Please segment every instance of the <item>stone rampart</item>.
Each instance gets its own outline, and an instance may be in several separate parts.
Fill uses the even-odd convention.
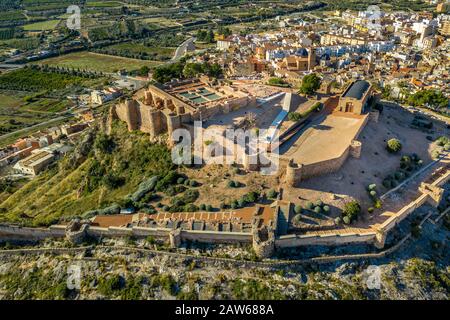
[[[376,234],[375,232],[368,232],[366,233],[359,233],[337,234],[332,233],[328,234],[320,235],[289,235],[281,236],[275,240],[275,246],[278,248],[296,247],[300,246],[313,245],[334,245],[347,244],[374,243]]]

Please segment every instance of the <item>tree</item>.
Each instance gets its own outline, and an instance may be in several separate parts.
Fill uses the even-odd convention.
[[[183,76],[184,64],[183,62],[179,62],[177,63],[170,64],[168,65],[164,65],[156,68],[153,74],[153,79],[160,83],[165,83],[170,81],[175,78],[180,78]]]
[[[359,203],[356,201],[352,201],[345,204],[343,212],[343,216],[344,222],[347,220],[349,220],[351,222],[355,220],[357,218],[361,211],[361,207]]]
[[[197,31],[197,33],[196,37],[198,41],[204,42],[207,36],[207,32],[208,31],[204,30],[201,29]]]
[[[138,72],[139,77],[140,76],[144,76],[142,77],[148,76],[149,72],[150,72],[150,68],[148,66],[144,66],[140,68]]]
[[[116,146],[115,142],[112,138],[105,134],[98,134],[94,143],[94,148],[102,152],[103,153],[109,153],[109,154],[113,151]]]
[[[307,75],[303,78],[301,87],[300,88],[300,93],[307,94],[311,94],[315,93],[318,88],[319,90],[319,88],[321,84],[321,80],[314,72],[313,74]]]
[[[188,63],[184,66],[183,73],[184,77],[189,78],[197,77],[200,74],[202,74],[204,69],[203,70],[202,64],[198,63]]]
[[[443,109],[447,108],[449,104],[449,100],[441,91],[433,90],[421,90],[408,97],[407,101],[410,105],[417,106],[423,106],[435,109]]]
[[[288,117],[289,121],[293,121],[295,122],[299,121],[302,117],[302,115],[300,113],[296,112],[290,112],[288,115]]]
[[[391,153],[397,153],[402,149],[402,145],[400,141],[397,139],[393,138],[388,141],[386,147],[387,151]]]
[[[211,29],[209,29],[207,35],[205,39],[205,42],[209,43],[213,43],[214,41],[215,36],[213,30]]]
[[[232,33],[231,29],[227,27],[219,26],[218,30],[218,34],[223,36],[226,37],[230,36]]]
[[[277,193],[274,189],[270,189],[272,190],[269,190],[268,194],[268,198],[274,199],[277,195]]]
[[[207,66],[206,74],[211,77],[218,78],[222,76],[223,72],[223,71],[220,65],[216,63],[212,64],[213,65],[206,64]]]

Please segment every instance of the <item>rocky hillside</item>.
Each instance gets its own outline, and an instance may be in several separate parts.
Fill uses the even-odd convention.
[[[162,255],[147,254],[123,249],[115,249],[113,245],[155,245],[147,243],[131,243],[127,240],[107,241],[108,247],[95,246],[92,250],[80,255],[0,256],[0,299],[7,299],[444,299],[448,299],[450,291],[450,269],[449,265],[450,253],[448,249],[449,224],[445,222],[439,225],[428,223],[423,227],[420,237],[408,241],[401,250],[391,257],[376,261],[366,261],[272,269],[265,267],[240,267],[240,273],[235,273],[235,267],[222,262],[200,262],[182,257],[175,258]],[[198,254],[211,255],[213,251],[227,252],[230,257],[240,255],[249,250],[239,247],[205,248],[193,250]],[[80,289],[67,290],[68,270],[72,266],[80,266]],[[369,266],[379,267],[380,289],[371,287]]]
[[[0,222],[18,222],[31,226],[48,225],[56,222],[62,217],[73,217],[94,209],[105,208],[121,200],[127,195],[134,192],[139,184],[153,175],[167,173],[172,167],[170,152],[165,145],[151,142],[146,134],[134,133],[129,133],[124,125],[120,123],[115,123],[111,135],[107,136],[99,129],[93,129],[83,136],[73,152],[2,201],[0,205]]]

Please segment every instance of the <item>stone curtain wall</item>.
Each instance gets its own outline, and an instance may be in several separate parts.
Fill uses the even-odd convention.
[[[397,225],[414,211],[428,201],[434,206],[436,203],[435,199],[432,199],[433,195],[429,193],[423,193],[415,200],[409,203],[391,216],[374,231],[369,231],[365,233],[353,233],[339,234],[330,232],[326,234],[296,235],[288,235],[279,237],[275,242],[275,246],[280,248],[301,246],[308,245],[334,245],[356,243],[374,244],[380,248],[384,247],[384,242],[388,233]],[[430,186],[440,187],[450,180],[450,171],[447,167],[443,169],[445,170]]]
[[[16,226],[6,225],[0,225],[0,242],[11,241],[22,241],[20,240],[37,241],[42,240],[50,238],[65,238],[65,227],[61,228],[60,227],[44,228],[32,228]]]
[[[318,233],[306,235],[287,235],[281,236],[275,239],[275,247],[279,248],[303,246],[308,245],[336,245],[354,243],[359,243],[374,244],[381,249],[384,245],[384,241],[387,234],[390,231],[399,223],[416,209],[422,205],[427,201],[434,205],[436,204],[436,194],[431,191],[427,191],[395,213],[375,230],[367,230],[367,232],[351,232],[340,234],[331,232],[327,233]],[[8,225],[0,225],[0,242],[11,241],[37,241],[50,238],[61,239],[65,239],[67,235],[66,226],[61,225],[57,225],[46,228],[32,228]],[[156,228],[134,227],[130,228],[116,227],[103,228],[91,226],[87,226],[83,232],[87,235],[97,237],[128,237],[145,238],[151,236],[160,240],[168,241],[175,230],[166,228]],[[195,241],[207,243],[252,243],[254,236],[250,233],[244,233],[209,231],[181,230],[177,236],[179,241]],[[450,171],[448,167],[444,167],[441,173],[434,182],[428,185],[438,188],[446,183],[450,180]]]
[[[369,244],[374,243],[376,236],[376,232],[368,232],[366,233],[359,233],[337,234],[329,233],[331,234],[317,235],[292,235],[280,236],[275,242],[275,246],[278,248],[296,247],[300,246],[313,245],[334,245],[356,243],[367,243]]]

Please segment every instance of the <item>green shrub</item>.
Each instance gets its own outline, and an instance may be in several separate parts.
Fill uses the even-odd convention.
[[[376,189],[377,187],[377,185],[375,184],[371,184],[368,186],[368,190],[371,191]]]
[[[250,192],[244,196],[247,203],[254,203],[258,201],[259,195],[256,191],[251,191],[253,192]]]
[[[156,186],[156,190],[159,191],[164,191],[169,186],[176,184],[176,182],[178,178],[178,173],[175,171],[173,170],[168,172],[162,179],[157,182]]]
[[[393,153],[397,153],[402,149],[402,145],[400,141],[397,139],[394,138],[387,141],[387,143],[386,148],[388,152]]]
[[[306,202],[306,205],[305,205],[308,210],[312,210],[314,206],[315,205],[311,202],[310,201]]]
[[[322,208],[320,206],[316,206],[314,209],[314,211],[315,213],[320,214],[322,212]]]
[[[242,198],[238,200],[238,203],[239,207],[244,207],[246,204],[246,200],[243,198]]]
[[[185,182],[185,178],[181,177],[177,179],[177,184],[183,184]]]
[[[199,197],[199,191],[197,190],[187,190],[181,197],[182,200],[186,203],[192,203],[196,201]]]
[[[112,173],[107,173],[103,178],[103,182],[106,187],[111,190],[115,189],[125,184],[125,178],[115,175]]]
[[[198,211],[198,207],[195,205],[191,203],[190,203],[186,205],[185,204],[184,211],[189,212],[194,212]]]
[[[123,286],[123,280],[118,274],[105,278],[101,277],[99,280],[98,284],[97,289],[99,293],[106,296],[110,296],[114,294],[115,292],[120,290]]]
[[[342,222],[342,218],[340,217],[336,217],[334,221],[336,225],[340,225]]]
[[[449,138],[445,136],[443,136],[439,137],[436,141],[438,146],[445,146],[445,145],[450,143],[450,142]]]
[[[173,185],[172,187],[171,185],[169,186],[168,186],[164,192],[164,193],[170,197],[172,197],[176,195],[177,194],[176,190]]]
[[[162,210],[166,212],[168,212],[170,208],[168,208],[170,207],[166,205],[162,207]]]
[[[269,190],[267,196],[268,194],[268,198],[273,199],[277,197],[277,193],[274,189],[270,189],[272,190]]]
[[[227,185],[229,188],[235,188],[236,186],[235,182],[232,180],[230,180]]]
[[[111,154],[115,148],[116,146],[115,142],[114,142],[113,138],[105,134],[98,134],[94,143],[94,148],[99,151],[105,154]]]
[[[350,225],[349,224],[351,223],[351,219],[347,216],[344,216],[342,220],[343,220],[344,224]]]
[[[157,244],[156,243],[156,241],[154,237],[153,236],[149,236],[146,238],[146,242],[151,245]]]
[[[369,207],[371,208],[368,208],[368,213],[373,213],[375,209],[373,207]]]
[[[325,213],[329,213],[330,211],[330,207],[327,205],[326,204],[323,208],[323,210]]]
[[[401,181],[405,178],[405,176],[403,172],[399,171],[398,171],[394,173],[396,180]]]
[[[298,224],[300,223],[302,218],[300,214],[298,214],[294,216],[293,220],[292,220],[294,224]]]
[[[371,191],[370,192],[370,196],[373,198],[377,196],[377,192],[373,190]]]
[[[436,149],[437,150],[433,150],[431,154],[431,157],[434,159],[436,159],[440,157],[440,151]]]
[[[350,222],[355,220],[357,218],[361,211],[361,207],[357,201],[352,201],[347,203],[346,203],[344,207],[343,214],[344,218],[347,217],[350,221]]]
[[[376,209],[380,209],[382,206],[382,201],[379,199],[377,199],[374,204],[374,206]]]
[[[185,204],[186,203],[182,200],[178,198],[173,198],[172,200],[172,204],[175,206],[184,206]]]
[[[198,185],[198,183],[194,180],[190,180],[189,186],[190,185],[192,187],[197,187]]]
[[[323,201],[319,200],[318,199],[315,203],[316,206],[321,207],[324,205]]]
[[[290,112],[289,111],[288,116],[289,121],[292,121],[296,122],[302,119],[302,115],[300,113],[294,112]]]
[[[300,214],[302,211],[302,207],[300,205],[296,205],[294,208],[294,212],[297,214]]]
[[[206,207],[206,211],[211,212],[213,211],[213,209],[212,205],[207,205]]]
[[[206,205],[205,204],[201,204],[199,207],[199,208],[201,211],[205,211],[206,209]]]

